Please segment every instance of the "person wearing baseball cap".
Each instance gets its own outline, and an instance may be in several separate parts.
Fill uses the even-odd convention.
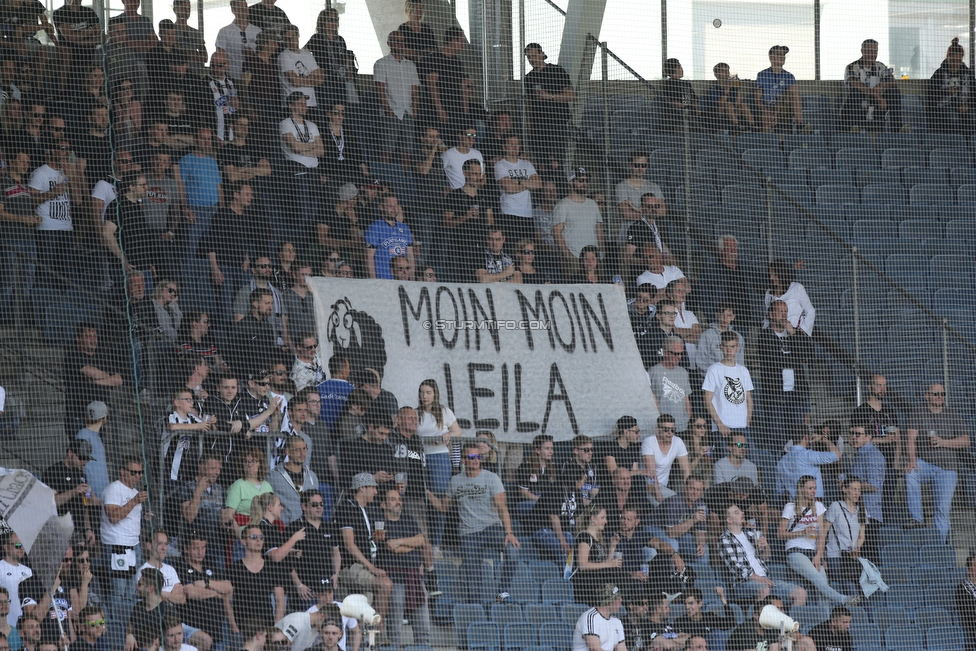
[[[70,441],[63,460],[47,468],[41,475],[41,481],[55,491],[55,500],[59,515],[71,513],[76,529],[84,531],[86,539],[91,545],[96,541],[93,528],[94,518],[90,507],[100,505],[100,500],[95,495],[84,473],[85,466],[92,458],[93,449],[90,442],[76,438]]]
[[[523,83],[528,102],[529,132],[529,147],[539,163],[547,165],[554,161],[561,165],[565,157],[568,138],[570,131],[567,127],[571,117],[570,104],[575,98],[576,94],[569,75],[565,69],[556,64],[547,63],[547,56],[539,43],[530,43],[525,46],[524,53],[532,69],[527,73]]]
[[[377,645],[389,645],[389,639],[385,633],[386,617],[393,584],[387,574],[376,565],[378,545],[383,544],[385,531],[377,530],[378,518],[376,512],[370,508],[378,492],[378,481],[368,472],[359,472],[352,477],[346,496],[336,507],[334,522],[340,534],[341,569],[338,577],[348,592],[367,591],[374,593],[373,606],[382,619],[377,640]]]
[[[92,451],[92,458],[84,467],[84,473],[94,495],[101,496],[106,487],[111,483],[107,466],[107,456],[104,444],[100,437],[100,431],[107,421],[108,413],[108,406],[102,401],[93,401],[88,404],[84,411],[83,421],[85,425],[75,434],[75,439],[89,443]]]
[[[576,273],[579,267],[579,258],[584,247],[590,245],[596,245],[600,251],[604,250],[603,218],[596,202],[586,196],[589,181],[586,169],[582,167],[575,167],[568,173],[569,195],[557,203],[553,211],[553,222],[552,233],[561,257],[561,261],[566,275],[570,276]]]
[[[594,641],[602,651],[627,651],[623,623],[614,615],[620,611],[623,594],[619,587],[610,583],[599,591],[595,606],[581,614],[577,621],[572,638],[572,651],[589,651],[594,648]]]
[[[803,128],[804,133],[812,130],[812,125],[803,125],[801,102],[795,76],[782,68],[789,49],[786,45],[773,45],[768,52],[770,67],[759,72],[756,79],[756,89],[755,100],[759,109],[762,131],[770,134],[780,123],[781,116],[787,118],[792,114],[794,126]]]
[[[358,620],[338,614],[332,608],[341,608],[341,601],[335,601],[335,585],[330,577],[323,577],[309,582],[309,586],[318,601],[306,611],[312,613],[323,611],[330,612],[333,614],[327,615],[323,623],[323,629],[333,619],[342,632],[337,643],[338,648],[344,651],[348,649],[359,649],[362,641],[362,630],[358,624]]]

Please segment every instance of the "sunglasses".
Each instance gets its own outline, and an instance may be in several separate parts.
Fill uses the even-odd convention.
[[[477,135],[477,133],[464,133],[463,135],[468,138],[475,138]]]
[[[20,549],[24,547],[23,543],[14,543],[12,544],[15,549]]]
[[[324,506],[324,502],[310,502],[309,501],[308,506],[315,508],[323,508]]]
[[[267,386],[269,385],[269,381],[254,381],[253,383],[260,386]]]
[[[264,540],[264,536],[259,534],[253,534],[248,536],[249,539],[262,541]]]
[[[271,267],[271,265],[266,263],[263,263],[259,264],[255,264],[254,267],[258,269],[266,269]]]
[[[274,375],[279,376],[285,376],[289,373],[288,372],[287,370],[277,370],[273,371]]]
[[[107,621],[106,619],[100,619],[98,620],[94,620],[86,622],[87,626],[94,628],[94,627],[106,625]]]
[[[944,397],[946,396],[946,392],[931,392],[930,395],[934,397]]]
[[[748,443],[735,442],[731,444],[737,448],[748,448]]]
[[[534,249],[523,249],[522,252],[525,255],[534,255],[535,251]]]
[[[133,475],[140,476],[144,474],[144,470],[137,470],[125,469],[125,471],[129,474]]]
[[[171,287],[169,287],[163,288],[168,292],[173,295],[177,295],[179,294],[179,290],[175,288]]]
[[[644,169],[648,167],[648,163],[633,163],[632,166],[639,169]]]
[[[482,459],[482,455],[481,454],[477,454],[471,453],[473,454],[468,454],[467,457],[469,459],[476,459],[480,460]]]

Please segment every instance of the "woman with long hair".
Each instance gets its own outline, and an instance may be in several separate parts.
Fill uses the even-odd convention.
[[[795,275],[792,266],[782,259],[778,259],[769,263],[768,271],[769,275],[769,287],[765,293],[764,302],[767,311],[774,301],[782,301],[787,305],[788,311],[787,318],[792,328],[802,330],[808,335],[812,334],[816,313],[815,309],[803,285],[795,280]]]
[[[806,474],[797,481],[795,499],[784,506],[776,537],[785,542],[788,566],[798,574],[812,583],[820,593],[833,602],[850,605],[856,601],[857,597],[849,597],[832,588],[827,579],[825,552],[825,545],[827,528],[824,526],[826,509],[816,496],[817,484],[815,477]]]
[[[516,514],[520,516],[529,513],[536,504],[544,491],[555,483],[557,472],[553,461],[554,449],[553,436],[546,434],[539,434],[533,439],[531,455],[522,462],[516,474],[516,482],[521,500],[515,507]]]
[[[579,259],[579,270],[572,282],[583,284],[603,284],[611,282],[608,275],[599,257],[600,253],[599,248],[595,245],[587,245],[582,248]]]
[[[532,239],[522,239],[516,245],[515,253],[517,261],[516,266],[517,270],[521,272],[523,284],[548,284],[551,282],[547,274],[536,267],[537,253],[537,245]]]
[[[848,476],[841,484],[843,499],[833,502],[827,510],[825,517],[826,523],[826,553],[829,570],[837,583],[854,591],[858,589],[861,567],[859,559],[866,532],[864,511],[860,508],[861,482],[857,476]]]
[[[416,433],[423,443],[427,466],[427,480],[430,490],[441,498],[445,494],[452,474],[452,467],[456,468],[460,466],[460,447],[454,439],[460,438],[461,431],[454,413],[446,406],[441,403],[438,385],[435,379],[425,379],[419,384],[417,410],[419,421]],[[434,518],[433,543],[436,548],[440,545],[444,530],[444,515],[437,513]]]
[[[497,450],[498,445],[494,434],[488,430],[480,430],[475,433],[476,438],[481,439],[479,443],[479,452],[482,456],[480,469],[490,471],[499,475],[499,456]]]
[[[67,572],[62,572],[62,582],[68,591],[71,605],[71,614],[80,613],[83,608],[90,605],[99,605],[103,603],[98,590],[99,582],[93,580],[91,555],[87,543],[80,542],[72,544],[73,562]]]
[[[596,597],[604,584],[614,581],[623,560],[614,556],[619,537],[616,533],[609,541],[605,540],[603,533],[607,523],[607,511],[598,505],[590,504],[580,515],[577,520],[577,530],[573,552],[572,577],[574,592],[582,603],[593,605]]]
[[[317,64],[325,76],[324,82],[316,91],[325,106],[333,102],[345,102],[347,98],[346,83],[354,80],[357,71],[354,54],[348,48],[343,37],[338,34],[339,22],[339,12],[334,8],[330,7],[319,11],[316,23],[316,32],[307,42],[304,47],[311,52]]]
[[[284,535],[285,525],[280,519],[283,508],[281,501],[275,493],[264,493],[255,497],[251,503],[248,527],[260,527],[265,538],[265,554],[273,561],[277,563],[285,559],[297,543],[305,539],[306,533],[304,528],[299,529],[289,539]]]
[[[971,134],[973,129],[973,108],[972,103],[973,81],[973,73],[964,62],[965,50],[959,43],[959,38],[953,38],[944,60],[929,80],[925,99],[929,128],[938,132]]]

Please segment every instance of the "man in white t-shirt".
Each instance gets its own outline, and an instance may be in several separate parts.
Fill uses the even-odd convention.
[[[41,266],[38,275],[49,285],[59,286],[64,275],[72,266],[74,246],[69,180],[66,174],[71,145],[66,141],[59,141],[45,137],[43,144],[47,154],[46,163],[37,168],[32,174],[28,185],[36,205],[35,212],[41,219],[36,235],[37,258]]]
[[[383,109],[381,120],[383,128],[383,137],[381,149],[381,162],[389,163],[394,153],[400,152],[402,166],[406,169],[409,164],[410,147],[414,144],[415,118],[417,114],[420,83],[419,75],[415,63],[404,56],[405,47],[403,31],[395,30],[388,35],[387,43],[391,53],[374,63],[373,76],[379,101]]]
[[[283,97],[288,98],[295,92],[304,93],[308,98],[308,106],[313,109],[317,106],[315,88],[321,85],[325,80],[325,73],[317,64],[314,56],[310,50],[299,48],[299,27],[290,24],[282,30],[282,42],[284,46],[278,57],[278,64]]]
[[[143,541],[145,554],[147,559],[140,567],[136,574],[136,582],[140,578],[143,569],[152,568],[159,570],[165,580],[160,594],[163,601],[168,604],[181,605],[185,604],[186,600],[181,582],[175,568],[164,561],[168,552],[169,538],[165,531],[157,529],[151,537],[145,536]]]
[[[622,592],[616,585],[608,584],[601,590],[597,605],[581,614],[574,629],[572,640],[572,651],[627,651],[623,624],[615,615],[620,609],[622,602]]]
[[[457,145],[441,154],[445,174],[452,190],[457,190],[465,185],[465,177],[463,171],[464,162],[471,159],[477,159],[481,164],[481,170],[485,169],[482,153],[473,147],[477,134],[477,129],[472,125],[461,128],[457,135]]]
[[[583,248],[589,245],[596,245],[601,252],[605,250],[604,243],[603,217],[596,202],[586,196],[588,185],[588,175],[585,168],[581,167],[572,170],[568,175],[569,191],[568,195],[557,203],[553,210],[552,221],[552,233],[562,260],[564,271],[567,275],[575,275],[579,269],[579,257]]]
[[[320,132],[315,124],[306,118],[310,104],[308,95],[300,91],[295,91],[288,95],[286,101],[290,111],[290,116],[279,123],[279,132],[281,136],[281,147],[286,159],[299,165],[307,170],[317,168],[319,163],[318,158],[324,154]]]
[[[520,138],[516,135],[510,135],[502,142],[503,158],[494,164],[495,179],[501,190],[500,201],[501,225],[505,233],[507,240],[515,244],[524,239],[531,239],[534,233],[533,211],[531,191],[542,189],[542,180],[531,162],[520,157],[521,149]]]
[[[15,626],[22,612],[22,608],[18,588],[21,583],[33,576],[33,569],[19,562],[25,557],[26,551],[18,535],[11,531],[6,537],[3,547],[4,553],[3,560],[0,560],[0,586],[7,590],[10,607],[7,616],[8,625]]]
[[[712,365],[706,374],[702,387],[704,403],[713,421],[713,431],[717,430],[726,439],[735,431],[740,431],[748,437],[747,429],[751,422],[753,406],[751,375],[746,367],[737,363],[736,358],[739,348],[739,335],[732,331],[722,332],[720,345],[723,355],[722,361]]]
[[[682,481],[691,474],[687,448],[682,439],[676,435],[675,418],[669,414],[660,414],[657,419],[655,436],[645,438],[641,444],[641,453],[647,473],[648,497],[655,505],[677,493],[669,487],[670,473],[676,459],[682,474]]]
[[[657,289],[659,294],[663,294],[669,283],[685,276],[681,269],[674,265],[665,263],[670,261],[670,254],[662,252],[653,241],[644,244],[643,255],[646,266],[645,270],[637,277],[635,285],[640,286],[646,284],[651,284]]]
[[[249,22],[248,6],[246,0],[231,0],[230,7],[235,20],[230,24],[221,28],[218,32],[215,44],[216,51],[225,53],[229,60],[229,75],[234,79],[247,83],[250,79],[250,72],[245,80],[243,74],[243,64],[247,50],[256,51],[256,42],[257,36],[262,30],[256,25]]]
[[[122,648],[124,627],[128,621],[135,601],[136,569],[141,565],[140,532],[143,510],[142,505],[148,498],[148,492],[138,488],[143,476],[143,465],[139,457],[126,457],[120,465],[120,479],[108,485],[102,495],[101,534],[105,566],[109,568],[110,590],[107,602],[108,636],[109,648]]]
[[[287,615],[275,624],[275,627],[282,631],[291,643],[291,651],[303,651],[308,648],[315,646],[320,636],[320,630],[328,615],[327,610],[321,610],[313,613],[307,612],[297,612]],[[334,619],[330,619],[332,623],[336,624]]]

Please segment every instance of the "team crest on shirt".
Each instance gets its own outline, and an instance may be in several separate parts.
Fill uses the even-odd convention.
[[[726,376],[726,384],[723,391],[725,399],[731,404],[736,405],[744,404],[745,398],[745,392],[742,383],[740,379]]]

